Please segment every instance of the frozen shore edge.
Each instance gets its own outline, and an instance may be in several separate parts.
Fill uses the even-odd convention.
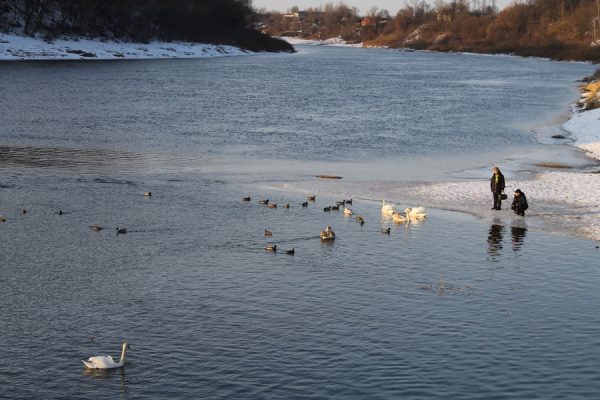
[[[550,152],[545,155],[537,155],[532,165],[547,163],[548,167],[540,166],[535,168],[536,172],[518,174],[509,158],[499,163],[499,167],[507,173],[507,185],[506,192],[509,197],[504,203],[501,211],[491,210],[492,200],[489,183],[492,165],[477,167],[465,174],[456,171],[448,181],[436,182],[390,181],[354,181],[350,180],[330,181],[314,179],[303,182],[283,185],[280,189],[344,198],[352,198],[378,202],[384,199],[398,205],[400,209],[409,206],[421,206],[470,214],[487,223],[521,227],[553,233],[575,236],[600,242],[600,164],[598,160],[600,144],[600,109],[576,113],[562,128],[570,133],[570,145],[584,150],[590,158],[588,164],[576,166],[562,165],[559,160],[551,159],[555,153]],[[530,207],[525,217],[516,216],[510,209],[513,192],[516,188],[526,192]]]
[[[70,39],[64,38],[56,39],[49,43],[40,38],[0,33],[0,61],[39,60],[103,60],[136,59],[187,58],[210,58],[214,57],[247,55],[255,53],[234,46],[183,42],[156,42],[143,43],[104,41],[93,39]]]
[[[600,159],[600,108],[587,111],[575,112],[567,122],[562,125],[563,130],[569,133],[571,141],[570,145],[583,150],[590,159],[589,166],[582,168],[548,169],[528,179],[521,180],[508,177],[506,192],[509,196],[503,208],[509,210],[500,212],[490,210],[480,204],[491,204],[491,194],[489,190],[489,176],[474,180],[418,185],[413,189],[416,196],[429,201],[432,207],[447,208],[460,193],[470,193],[466,204],[460,204],[450,209],[471,213],[483,218],[509,225],[524,225],[536,229],[565,234],[571,234],[600,242],[600,171],[597,164]],[[513,215],[510,209],[512,192],[518,188],[527,193],[530,207],[525,218]]]

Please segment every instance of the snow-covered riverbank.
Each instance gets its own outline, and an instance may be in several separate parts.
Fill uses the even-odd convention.
[[[563,125],[563,128],[572,134],[573,145],[586,151],[590,157],[600,160],[600,109],[595,109],[575,114],[568,122]]]
[[[315,45],[320,46],[343,47],[363,47],[362,43],[350,43],[346,41],[339,37],[322,40],[309,39],[305,39],[293,37],[280,37],[278,38],[287,42],[292,45]]]
[[[128,59],[182,58],[196,58],[247,55],[254,53],[232,46],[195,43],[173,42],[161,42],[139,43],[106,41],[85,39],[56,39],[49,43],[39,38],[0,33],[0,60],[95,60]]]

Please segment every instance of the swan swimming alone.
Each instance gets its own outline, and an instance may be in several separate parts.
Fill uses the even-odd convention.
[[[425,208],[423,207],[415,207],[413,208],[406,208],[405,211],[405,215],[408,219],[413,220],[420,220],[425,219],[427,218],[427,214],[425,212]]]
[[[87,360],[81,360],[87,369],[111,369],[123,367],[125,364],[126,356],[126,352],[129,346],[125,341],[122,345],[121,357],[119,362],[115,362],[110,355],[102,356],[97,356],[91,357]]]
[[[382,206],[381,211],[382,215],[389,216],[393,215],[394,211],[395,213],[395,208],[394,204],[390,203],[386,203],[384,199],[382,202]]]

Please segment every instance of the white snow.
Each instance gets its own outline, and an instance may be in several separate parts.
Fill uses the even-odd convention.
[[[286,41],[290,44],[295,45],[318,45],[322,46],[343,47],[363,47],[362,43],[349,43],[344,40],[340,37],[332,38],[324,40],[320,40],[304,39],[293,37],[279,37],[279,39]]]
[[[49,43],[39,38],[0,33],[0,60],[63,60],[74,59],[78,60],[137,59],[170,58],[195,58],[246,55],[254,53],[233,46],[182,42],[157,42],[141,43],[106,41],[86,39],[73,39],[61,38]]]
[[[563,125],[563,128],[572,134],[574,141],[574,145],[586,151],[589,156],[596,159],[600,159],[600,109],[595,109],[575,114],[568,122]]]

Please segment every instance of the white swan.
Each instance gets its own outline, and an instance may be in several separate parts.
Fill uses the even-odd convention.
[[[353,211],[348,207],[345,207],[344,210],[344,215],[349,216],[353,215]]]
[[[93,369],[111,369],[123,367],[125,363],[126,357],[126,351],[129,347],[128,343],[123,343],[120,361],[117,364],[110,355],[102,356],[98,356],[90,357],[87,361],[83,360],[82,361],[86,368]]]
[[[390,216],[395,212],[395,208],[394,204],[384,202],[386,201],[384,200],[383,199],[381,211],[382,215]]]
[[[408,222],[411,220],[405,215],[407,214],[397,213],[399,212],[394,212],[392,215],[392,220],[396,223],[403,223]]]
[[[408,219],[413,220],[420,220],[425,219],[427,218],[427,214],[425,212],[425,208],[423,207],[416,207],[414,208],[406,208],[405,210],[405,214]]]

